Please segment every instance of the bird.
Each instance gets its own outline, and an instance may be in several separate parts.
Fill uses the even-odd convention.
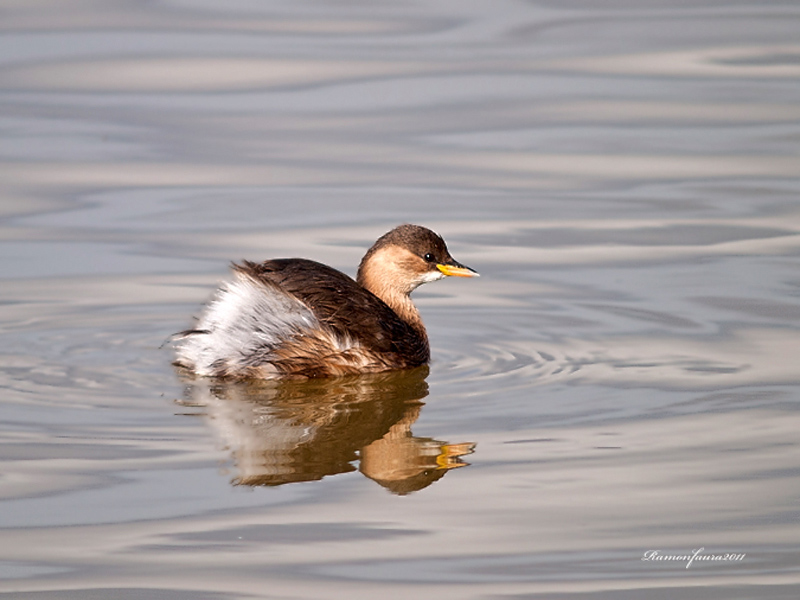
[[[246,260],[231,265],[235,277],[221,285],[192,328],[173,335],[176,346],[175,367],[192,376],[232,379],[278,379],[335,377],[413,368],[428,364],[431,356],[428,337],[419,312],[409,295],[419,286],[448,276],[477,277],[479,273],[453,259],[442,236],[423,226],[403,224],[384,234],[368,250],[359,264],[356,279],[322,263],[303,258],[278,258],[259,263]]]

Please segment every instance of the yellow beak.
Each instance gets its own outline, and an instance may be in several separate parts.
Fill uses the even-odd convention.
[[[436,264],[437,268],[446,276],[469,277],[479,277],[478,273],[472,269],[463,265],[458,264],[454,265],[446,264]]]

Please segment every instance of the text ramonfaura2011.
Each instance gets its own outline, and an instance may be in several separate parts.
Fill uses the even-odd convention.
[[[716,563],[727,562],[742,562],[745,558],[747,553],[704,553],[706,548],[693,549],[690,553],[663,553],[658,550],[649,550],[645,551],[641,559],[643,562],[686,562],[685,568],[689,568],[694,562],[712,562]]]

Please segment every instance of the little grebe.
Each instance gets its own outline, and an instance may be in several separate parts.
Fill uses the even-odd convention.
[[[477,277],[475,271],[455,261],[440,236],[427,228],[406,224],[395,228],[378,239],[365,255],[359,266],[356,280],[324,264],[300,258],[270,260],[259,264],[248,261],[233,265],[236,278],[221,287],[194,328],[176,335],[179,341],[176,364],[200,376],[242,378],[323,377],[411,368],[426,364],[430,357],[428,338],[419,313],[410,298],[410,293],[421,284],[448,276]]]

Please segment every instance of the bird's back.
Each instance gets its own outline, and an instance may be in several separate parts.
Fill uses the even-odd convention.
[[[403,320],[384,302],[343,273],[320,263],[304,259],[278,259],[259,263],[247,261],[234,265],[235,279],[223,285],[192,331],[183,332],[176,363],[200,375],[220,377],[273,377],[286,376],[319,377],[407,368],[425,364],[430,357],[426,335]]]

